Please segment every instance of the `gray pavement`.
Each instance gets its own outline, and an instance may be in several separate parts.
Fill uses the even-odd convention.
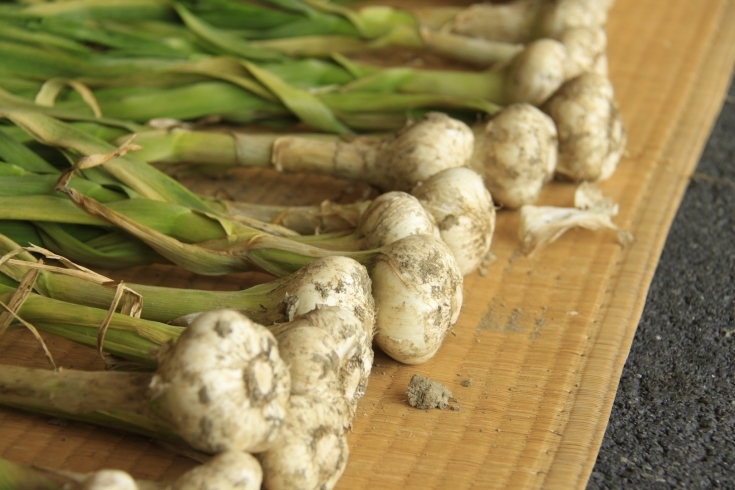
[[[618,389],[610,421],[587,490],[628,488],[637,489],[705,489],[712,488],[735,489],[735,86],[730,85],[729,94],[676,216],[653,280],[642,317]]]

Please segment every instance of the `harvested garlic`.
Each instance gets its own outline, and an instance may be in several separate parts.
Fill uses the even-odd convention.
[[[290,387],[288,368],[278,355],[275,338],[266,328],[255,323],[233,310],[217,310],[201,314],[173,345],[165,345],[159,353],[159,368],[150,383],[151,397],[158,413],[166,418],[181,437],[195,449],[211,453],[229,450],[240,451],[262,451],[274,442],[285,419]]]
[[[343,425],[346,409],[345,404],[340,395],[335,393],[330,396],[292,395],[290,399],[289,414],[280,437],[275,445],[268,450],[257,455],[264,472],[264,487],[270,490],[328,490],[334,488],[346,467],[349,454],[347,439]]]
[[[296,317],[292,322],[274,325],[269,328],[278,340],[284,331],[300,327],[312,327],[320,329],[330,335],[335,341],[335,351],[340,360],[339,375],[340,389],[349,409],[349,421],[353,420],[358,401],[364,396],[368,383],[374,357],[372,346],[372,331],[353,314],[343,308],[318,305],[316,309]],[[283,353],[282,342],[279,340],[280,351]],[[281,354],[285,358],[286,354]]]
[[[540,37],[556,37],[562,32],[570,28],[579,27],[600,27],[606,24],[609,10],[615,0],[557,0],[544,3],[539,14],[538,22],[535,28],[536,35]]]
[[[617,231],[620,244],[626,245],[633,240],[632,234],[620,228],[612,222],[612,218],[618,214],[618,205],[603,196],[601,192],[593,185],[589,183],[582,183],[575,193],[575,208],[568,208],[545,206],[535,206],[529,205],[521,207],[521,220],[519,230],[519,237],[527,253],[532,253],[557,239],[567,231],[575,227],[579,227],[591,230],[608,229]]]
[[[334,338],[327,332],[315,327],[295,325],[278,334],[277,339],[280,353],[285,362],[290,365],[291,385],[291,395],[304,395],[311,394],[318,396],[340,392],[339,381],[339,373],[341,364]]]
[[[372,338],[375,326],[375,304],[371,293],[372,284],[366,268],[351,258],[340,256],[330,256],[312,262],[291,275],[289,280],[280,285],[270,293],[273,297],[282,298],[278,306],[267,311],[252,313],[254,318],[264,324],[282,323],[292,320],[299,315],[307,313],[321,306],[337,306],[346,309],[356,316],[368,330]]]
[[[437,222],[441,238],[447,245],[453,254],[461,273],[465,276],[478,268],[490,249],[495,226],[495,207],[491,194],[486,188],[482,178],[477,172],[465,167],[443,170],[413,188],[412,193]]]
[[[260,490],[263,477],[263,472],[258,461],[250,454],[240,451],[227,451],[218,454],[203,464],[192,469],[182,475],[169,486],[166,490],[206,490],[211,489],[234,490]]]
[[[80,490],[138,490],[139,488],[135,480],[127,473],[121,470],[103,469],[93,473],[84,479],[79,487]]]
[[[556,37],[567,49],[568,54],[566,66],[566,79],[568,80],[587,72],[593,72],[607,77],[607,59],[606,55],[607,43],[607,37],[604,28],[598,26],[592,27],[580,26],[567,28]]]
[[[530,40],[534,23],[541,6],[542,0],[517,0],[501,4],[493,3],[479,3],[471,5],[458,13],[448,26],[455,33],[471,37],[478,37],[511,43],[524,43]]]
[[[370,270],[377,313],[375,342],[384,352],[400,362],[408,364],[417,364],[427,361],[437,352],[450,328],[457,320],[461,308],[463,278],[452,253],[444,242],[430,235],[413,235],[384,247]]]
[[[567,78],[566,74],[568,53],[564,45],[559,41],[544,38],[533,41],[527,45],[525,49],[512,59],[507,68],[508,72],[504,85],[504,100],[506,104],[523,102],[538,106],[545,102],[562,84]]]
[[[345,141],[334,139],[318,139],[289,136],[279,138],[273,143],[272,164],[281,171],[325,173],[336,177],[367,182],[385,191],[394,190],[409,191],[415,184],[444,169],[465,165],[471,156],[474,140],[472,132],[467,125],[442,113],[433,112],[427,114],[421,119],[387,138],[367,136]]]
[[[374,199],[362,215],[357,231],[363,237],[365,248],[372,249],[387,245],[407,236],[421,234],[430,234],[439,238],[439,232],[435,219],[425,210],[420,201],[413,196],[404,192],[392,191],[381,195]]]
[[[482,175],[494,201],[508,208],[515,208],[536,202],[543,187],[552,177],[556,167],[558,146],[556,128],[551,118],[538,109],[529,104],[513,104],[502,110],[491,119],[476,138],[476,145],[470,165],[471,168]]]
[[[556,172],[575,181],[583,180],[596,181],[607,179],[613,174],[625,148],[627,137],[614,97],[612,83],[604,76],[593,73],[586,73],[567,81],[542,108],[554,121],[557,127],[559,142],[559,154]]]

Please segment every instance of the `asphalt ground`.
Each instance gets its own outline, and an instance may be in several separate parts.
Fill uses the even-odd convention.
[[[712,488],[735,489],[735,83],[732,83],[721,112],[675,218],[649,291],[644,311],[622,374],[608,427],[587,489],[707,489]]]

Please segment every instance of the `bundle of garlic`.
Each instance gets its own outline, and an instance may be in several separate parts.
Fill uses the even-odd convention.
[[[388,136],[360,136],[344,139],[335,136],[313,135],[293,135],[197,132],[179,129],[146,131],[139,134],[135,142],[144,148],[135,156],[148,162],[169,163],[183,162],[224,166],[271,167],[284,172],[311,172],[330,175],[340,178],[364,181],[381,189],[409,191],[415,184],[444,169],[466,165],[471,155],[474,141],[471,129],[465,123],[438,112],[430,112],[420,120],[408,125],[402,130]]]
[[[345,431],[351,424],[357,402],[364,392],[372,363],[370,328],[345,309],[321,306],[289,323],[273,326],[276,336],[232,310],[216,310],[201,314],[177,340],[164,345],[159,352],[159,366],[155,374],[105,373],[66,370],[57,372],[7,366],[0,370],[0,403],[37,410],[51,409],[66,415],[99,423],[105,417],[114,419],[117,414],[138,432],[144,433],[160,422],[194,448],[216,456],[203,465],[186,473],[166,488],[186,490],[216,483],[227,488],[260,488],[262,478],[269,490],[333,488],[346,465],[348,453]],[[82,488],[92,490],[111,488],[137,489],[136,482],[120,471],[102,471],[78,480]],[[261,464],[250,456],[246,452],[254,453]]]
[[[344,255],[357,257],[367,265],[372,283],[372,292],[377,310],[376,323],[377,328],[376,341],[390,355],[403,363],[418,363],[426,361],[435,354],[448,330],[457,321],[462,301],[462,274],[451,251],[441,240],[433,218],[427,214],[416,199],[408,195],[386,194],[375,200],[363,218],[365,228],[376,228],[370,234],[382,229],[386,234],[376,240],[380,248],[359,252],[321,251],[324,256]],[[173,301],[181,316],[217,306],[211,299],[218,296],[220,300],[236,297],[238,293],[203,294],[193,291],[182,291]],[[284,305],[276,310],[276,315],[298,313],[296,300],[286,296],[284,283],[275,286],[265,285],[257,289],[268,299],[268,305]],[[402,213],[409,217],[409,226],[401,226],[403,216],[393,204],[403,202],[414,208],[415,213]],[[326,282],[344,290],[342,275],[332,277],[332,272],[326,267],[323,272],[330,278]],[[305,287],[313,289],[316,294],[325,294],[325,279],[311,282]],[[54,291],[55,297],[71,299],[70,295],[76,294],[70,287]],[[255,307],[254,314],[257,319],[273,318],[270,308],[258,315]],[[360,292],[366,281],[350,279],[350,285]],[[373,212],[382,215],[384,211],[387,216],[394,215],[394,220],[377,220],[372,218]],[[155,304],[152,296],[161,292],[142,287],[138,287]],[[358,316],[363,318],[371,314],[366,307],[362,312],[354,311]],[[174,306],[164,305],[170,314]],[[414,219],[422,216],[419,227]],[[191,302],[182,301],[185,296],[192,298]],[[68,278],[58,282],[74,282]],[[109,298],[110,291],[102,294]],[[390,200],[386,207],[381,203]]]
[[[287,415],[290,381],[288,368],[279,355],[273,335],[265,328],[230,310],[220,310],[203,314],[186,330],[174,344],[164,346],[159,350],[158,369],[154,374],[119,372],[51,371],[5,366],[0,370],[0,403],[21,406],[50,407],[72,415],[99,411],[122,411],[135,413],[155,421],[197,450],[212,453],[227,451],[261,451],[274,443]]]
[[[526,252],[531,253],[554,241],[567,231],[575,227],[579,227],[591,230],[609,229],[617,232],[619,241],[622,245],[626,245],[633,241],[633,236],[613,223],[611,218],[618,214],[618,205],[603,196],[600,190],[592,184],[584,182],[578,187],[575,193],[573,208],[525,205],[521,209],[521,220],[519,230],[519,238]]]

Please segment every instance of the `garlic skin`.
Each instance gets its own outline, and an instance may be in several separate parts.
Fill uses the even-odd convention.
[[[551,118],[535,107],[529,104],[514,104],[505,108],[493,117],[476,137],[476,145],[470,167],[484,177],[485,183],[495,202],[512,209],[536,202],[544,185],[552,178],[557,165],[558,142],[556,126]]]
[[[276,444],[268,450],[257,455],[264,471],[264,487],[270,490],[328,490],[333,488],[346,468],[349,452],[346,436],[342,422],[346,408],[344,402],[337,393],[330,396],[316,396],[308,395],[292,395],[290,399],[289,414],[281,435]]]
[[[544,38],[530,42],[522,52],[512,59],[508,67],[507,78],[504,87],[504,97],[506,105],[523,102],[538,106],[545,102],[562,84],[566,79],[566,67],[568,55],[567,51],[563,44],[553,39]]]
[[[430,234],[439,238],[439,231],[434,217],[426,211],[419,200],[410,194],[398,191],[394,191],[382,194],[375,198],[363,214],[357,229],[359,235],[363,236],[364,248],[369,249],[380,248],[407,236],[421,234]]]
[[[269,447],[276,439],[285,419],[290,389],[289,369],[279,356],[274,336],[266,329],[233,310],[216,310],[201,314],[173,345],[167,344],[159,353],[159,368],[151,380],[149,388],[154,410],[169,421],[176,433],[195,449],[211,453],[226,451],[261,451]]]
[[[463,278],[452,253],[444,242],[430,235],[413,235],[383,247],[381,254],[371,268],[371,276],[373,283],[373,293],[377,310],[377,328],[375,342],[383,351],[396,360],[408,364],[424,363],[436,353],[450,328],[457,320],[462,304],[462,294]]]
[[[259,463],[252,455],[239,451],[227,451],[218,454],[205,463],[190,470],[182,475],[169,486],[167,490],[200,490],[204,489],[249,490],[260,490],[263,477],[263,472]]]
[[[477,269],[489,252],[495,227],[496,210],[490,193],[487,189],[480,174],[469,168],[462,167],[445,170],[434,175],[414,188],[412,193],[437,222],[441,239],[445,242],[451,251],[462,275],[466,275]]]
[[[587,182],[582,182],[575,192],[575,203],[573,208],[546,206],[522,206],[521,211],[521,217],[519,229],[519,238],[524,247],[524,251],[531,254],[546,245],[556,240],[567,231],[575,227],[579,227],[591,230],[609,229],[617,232],[619,242],[624,246],[633,241],[633,235],[613,223],[612,218],[618,214],[618,205],[606,198],[594,184]]]
[[[627,137],[614,97],[612,83],[604,76],[593,73],[585,73],[565,83],[543,108],[556,124],[559,138],[559,158],[556,171],[574,181],[588,180],[593,181],[605,180],[613,174],[625,148]]]
[[[138,486],[135,480],[127,472],[120,470],[104,469],[95,472],[88,476],[79,486],[80,490],[138,490]]]

